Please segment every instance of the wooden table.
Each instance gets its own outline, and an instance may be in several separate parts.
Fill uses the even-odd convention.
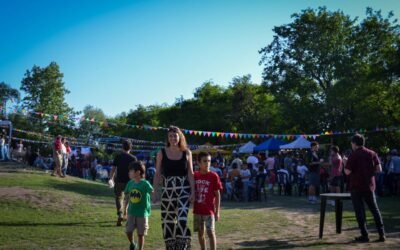
[[[323,236],[324,222],[325,217],[326,203],[327,199],[330,199],[335,200],[335,207],[336,229],[336,233],[340,234],[341,232],[342,224],[343,204],[342,200],[351,200],[351,194],[349,193],[323,193],[325,194],[320,194],[321,199],[320,220],[319,236],[320,240]]]

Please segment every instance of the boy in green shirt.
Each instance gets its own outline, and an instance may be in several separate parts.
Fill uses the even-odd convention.
[[[124,191],[125,195],[125,209],[124,218],[127,214],[126,233],[128,238],[130,242],[130,250],[136,250],[136,245],[133,240],[133,232],[136,228],[138,236],[138,241],[139,245],[137,249],[142,250],[144,245],[144,236],[146,236],[149,227],[148,222],[148,218],[151,213],[151,193],[153,192],[153,188],[149,182],[145,180],[145,168],[144,163],[140,161],[130,162],[129,169],[129,175],[130,181],[128,182]]]

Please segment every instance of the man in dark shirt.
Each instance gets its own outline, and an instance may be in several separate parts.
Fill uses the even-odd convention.
[[[129,153],[132,148],[131,142],[125,139],[122,144],[123,151],[118,155],[114,158],[113,165],[110,175],[110,180],[114,180],[115,184],[114,188],[116,205],[118,217],[117,226],[121,226],[123,218],[123,211],[125,211],[123,207],[124,196],[124,192],[126,185],[130,180],[128,167],[130,163],[137,160],[137,158]],[[118,172],[115,177],[115,171]]]
[[[376,200],[374,192],[375,190],[375,173],[383,171],[382,170],[379,159],[375,152],[364,147],[365,143],[365,138],[361,135],[357,134],[352,137],[351,143],[353,151],[349,158],[345,167],[345,173],[349,176],[350,188],[353,206],[359,227],[361,231],[361,236],[355,238],[355,241],[360,242],[368,242],[369,240],[366,224],[366,218],[364,204],[365,201],[373,216],[379,235],[379,239],[376,241],[385,242],[385,235],[383,221]]]

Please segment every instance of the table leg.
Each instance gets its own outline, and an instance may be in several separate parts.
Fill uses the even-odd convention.
[[[321,201],[320,216],[320,224],[319,233],[319,237],[321,240],[323,236],[324,222],[325,217],[326,203],[326,197],[322,196],[324,197],[321,197]]]
[[[343,208],[343,204],[342,200],[338,199],[336,199],[335,202],[335,208],[336,226],[336,231],[339,235],[341,233],[342,225],[342,218]]]

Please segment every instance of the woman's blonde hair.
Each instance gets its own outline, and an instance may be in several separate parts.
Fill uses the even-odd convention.
[[[186,151],[188,148],[185,136],[179,128],[175,126],[170,126],[168,130],[167,137],[167,147],[171,146],[170,145],[168,138],[168,134],[171,133],[177,133],[179,137],[179,140],[178,145],[181,151]]]

